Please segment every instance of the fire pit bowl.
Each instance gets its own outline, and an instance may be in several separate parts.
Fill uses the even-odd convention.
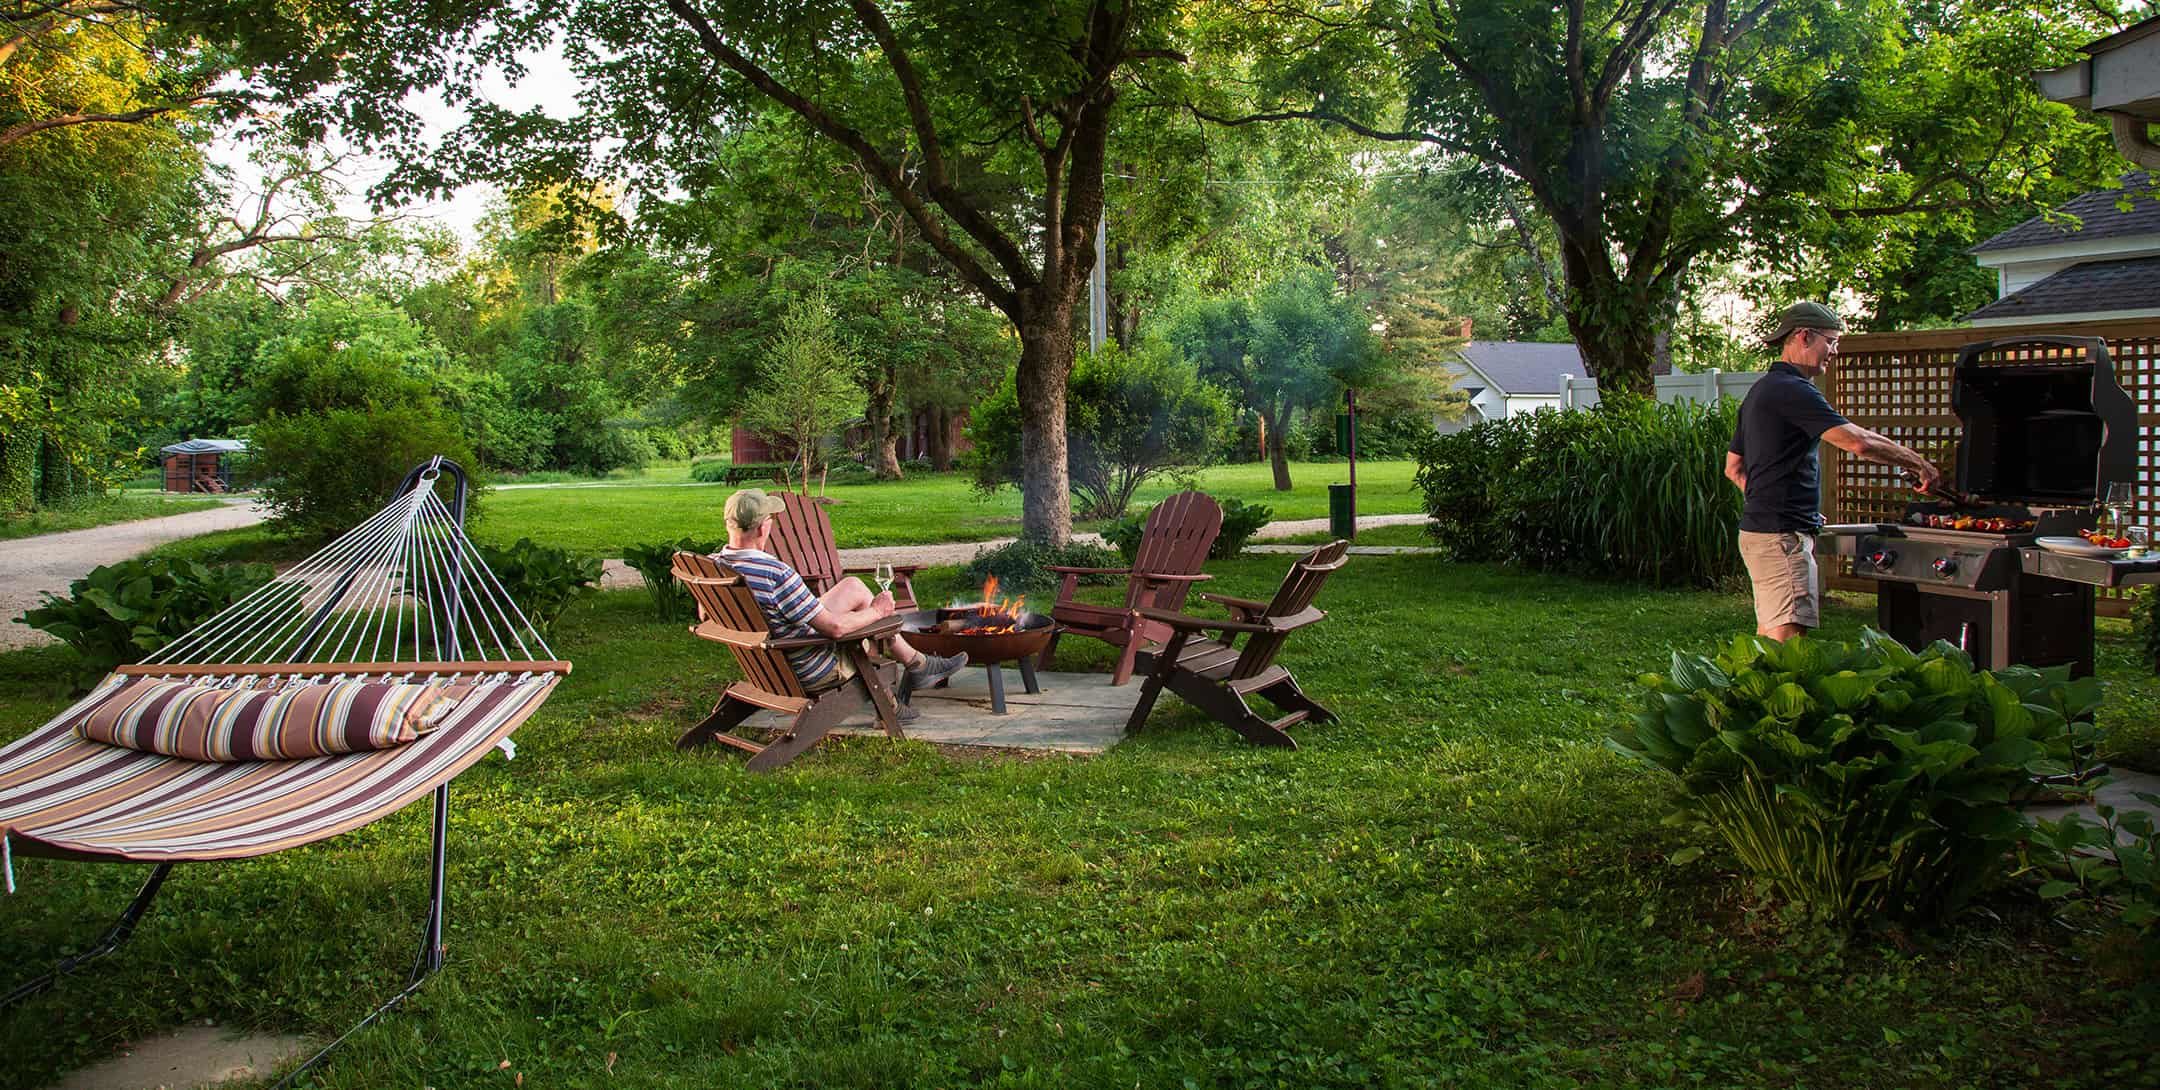
[[[902,615],[902,635],[911,646],[924,653],[938,655],[967,654],[971,664],[987,667],[993,714],[1007,714],[1001,663],[1016,662],[1020,669],[1025,691],[1033,695],[1042,691],[1034,673],[1034,661],[1056,630],[1050,617],[1030,612],[999,612],[979,606],[963,606],[915,611]]]
[[[909,644],[919,650],[935,655],[967,654],[971,662],[980,664],[1011,661],[1030,658],[1040,653],[1052,634],[1054,622],[1045,615],[1029,612],[1020,613],[1012,627],[1001,631],[970,633],[962,630],[991,621],[1000,621],[1004,619],[986,617],[972,607],[920,610],[902,615],[902,632]]]

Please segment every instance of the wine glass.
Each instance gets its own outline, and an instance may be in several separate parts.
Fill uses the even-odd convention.
[[[873,577],[881,593],[888,593],[895,580],[895,574],[891,563],[880,563],[876,567]]]
[[[2114,536],[2121,536],[2127,524],[2127,515],[2134,502],[2133,484],[2119,481],[2107,484],[2103,502],[2110,514],[2110,533]]]

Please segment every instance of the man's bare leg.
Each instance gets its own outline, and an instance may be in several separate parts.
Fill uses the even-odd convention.
[[[876,596],[860,578],[848,577],[838,581],[820,597],[820,602],[828,609],[843,613],[853,612],[868,607]],[[892,658],[910,667],[920,664],[923,656],[897,635],[886,641]]]
[[[1788,623],[1763,627],[1759,627],[1758,634],[1771,638],[1780,642],[1784,642],[1798,636],[1806,635],[1809,629],[1797,624]]]

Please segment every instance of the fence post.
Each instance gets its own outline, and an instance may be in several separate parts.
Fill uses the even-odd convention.
[[[1722,371],[1717,368],[1711,368],[1705,373],[1707,389],[1707,396],[1704,401],[1713,406],[1721,400],[1723,395],[1722,384]]]
[[[1561,402],[1561,409],[1570,411],[1574,406],[1573,380],[1575,376],[1563,372],[1559,379]]]

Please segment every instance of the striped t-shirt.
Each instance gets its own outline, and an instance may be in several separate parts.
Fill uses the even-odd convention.
[[[821,601],[813,595],[795,570],[779,558],[761,550],[724,548],[716,558],[741,574],[765,616],[771,635],[783,639],[817,635],[809,623],[823,608]],[[838,669],[838,660],[829,646],[791,649],[784,653],[795,673],[805,683],[815,683]]]

